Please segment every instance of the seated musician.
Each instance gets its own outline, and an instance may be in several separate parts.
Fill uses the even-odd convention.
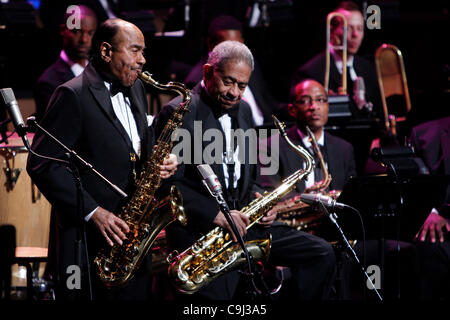
[[[351,176],[356,176],[353,148],[351,144],[324,131],[328,116],[328,109],[327,96],[322,85],[314,80],[303,80],[291,89],[291,103],[288,108],[290,115],[295,118],[295,125],[286,131],[293,143],[301,145],[315,156],[316,168],[304,182],[298,183],[290,195],[290,199],[302,193],[311,191],[320,192],[333,196],[339,193]],[[278,135],[274,135],[265,141],[261,141],[259,155],[268,155],[279,159],[279,171],[273,175],[260,175],[261,186],[266,189],[275,188],[281,181],[300,168],[304,167],[304,162]],[[342,281],[340,285],[341,291],[336,293],[338,299],[362,298],[362,291],[361,286],[365,286],[360,270],[353,261],[342,255],[342,267],[339,271]],[[396,254],[397,242],[392,240],[386,240],[385,245],[387,278],[392,280],[389,284],[389,294],[395,294],[395,282],[397,258]],[[298,215],[295,220],[289,221],[285,216],[282,220],[299,229],[314,232],[318,231],[307,227],[312,225],[310,217],[314,215],[323,219],[319,212],[311,211],[307,213],[303,211],[304,220]],[[374,264],[380,265],[378,253],[378,240],[373,239],[366,242],[366,261],[368,265]],[[415,272],[413,265],[415,257],[415,249],[411,244],[400,242],[402,256],[401,260],[409,263],[411,273]],[[321,167],[320,157],[316,155],[306,131],[307,125],[313,133],[322,155],[326,170]],[[357,241],[354,249],[361,262],[363,257],[363,248],[362,241]],[[331,236],[331,240],[340,240],[329,234],[323,234],[325,230],[332,233],[331,229],[322,229],[319,235],[327,238]],[[331,175],[331,181],[328,187],[323,185],[324,177],[327,173]],[[260,158],[260,170],[264,168],[265,159]],[[280,150],[272,147],[276,138]],[[345,232],[349,230],[346,226],[342,226]],[[318,224],[322,223],[316,220],[312,223]],[[277,206],[278,210],[282,211],[281,207]],[[285,203],[291,205],[295,202]],[[303,221],[307,221],[304,225]]]
[[[316,167],[305,180],[298,183],[293,193],[298,194],[304,193],[305,189],[310,188],[324,179],[324,171],[321,167],[319,159],[315,153],[306,129],[306,125],[312,131],[321,151],[326,168],[332,178],[329,186],[330,190],[341,190],[350,177],[356,175],[352,144],[323,130],[328,118],[328,108],[327,95],[322,85],[314,80],[303,80],[291,88],[291,102],[288,106],[289,113],[295,120],[295,125],[287,130],[287,134],[294,144],[299,144],[309,151],[315,157]],[[261,175],[261,187],[268,189],[275,188],[284,179],[304,165],[301,157],[291,149],[288,145],[279,135],[271,136],[267,141],[260,141],[260,154],[270,154],[272,158],[279,159],[279,169],[276,175]],[[278,139],[279,150],[270,147],[274,140]],[[261,158],[260,164],[263,168],[265,160]]]
[[[226,157],[219,153],[220,163],[209,162],[214,173],[218,178],[224,190],[224,194],[239,232],[245,236],[245,240],[266,238],[270,234],[272,238],[269,261],[276,264],[291,267],[297,290],[297,299],[331,299],[331,291],[335,273],[335,257],[331,246],[321,238],[294,229],[280,223],[273,223],[275,216],[273,210],[267,211],[261,221],[247,230],[249,223],[249,217],[239,210],[246,206],[255,196],[255,192],[261,190],[256,183],[257,165],[246,161],[241,162],[239,154],[249,154],[252,146],[248,143],[244,143],[231,152],[230,157]],[[253,55],[245,45],[236,41],[224,41],[216,46],[210,54],[207,62],[203,67],[203,81],[193,89],[189,113],[184,116],[182,128],[188,131],[191,137],[199,136],[195,129],[201,124],[201,136],[212,129],[226,135],[214,138],[230,145],[232,138],[232,128],[252,131],[254,127],[250,107],[242,98],[244,90],[247,86],[254,64]],[[169,244],[180,252],[195,243],[201,236],[219,226],[231,232],[230,226],[215,200],[205,188],[197,171],[195,156],[205,154],[210,143],[191,141],[188,150],[183,150],[183,157],[190,153],[193,159],[180,159],[181,163],[175,175],[164,184],[168,186],[175,184],[182,194],[188,221],[187,228],[174,223],[166,229]],[[233,271],[224,274],[197,293],[198,297],[217,300],[231,299],[236,292],[239,276],[238,272]],[[177,98],[163,108],[158,117],[156,131],[158,135],[181,100]],[[186,143],[184,137],[181,142],[175,145],[174,150],[182,143]],[[203,164],[209,159],[202,159]]]

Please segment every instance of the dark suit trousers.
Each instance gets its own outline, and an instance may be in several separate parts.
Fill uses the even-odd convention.
[[[299,296],[292,298],[301,300],[326,299],[330,299],[336,273],[336,261],[333,249],[329,243],[319,237],[300,231],[298,231],[282,223],[276,222],[269,228],[265,228],[258,226],[251,228],[248,232],[244,240],[262,239],[272,235],[272,244],[269,259],[269,263],[276,266],[281,266],[290,267],[292,276],[298,290]],[[239,280],[239,275],[237,271],[233,271],[226,274],[216,280],[199,292],[196,298],[216,300],[229,300],[234,296]]]
[[[332,290],[336,274],[336,260],[334,252],[330,244],[323,239],[305,232],[296,230],[284,224],[275,221],[270,228],[257,227],[249,232],[248,237],[255,238],[266,236],[270,233],[272,236],[272,245],[269,259],[269,263],[276,266],[282,266],[289,267],[299,292],[299,299],[304,300],[320,299],[324,300],[332,298]]]

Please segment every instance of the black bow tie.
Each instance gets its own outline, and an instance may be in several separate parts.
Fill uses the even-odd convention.
[[[239,107],[239,103],[233,106],[234,107],[228,108],[218,107],[214,108],[214,114],[216,118],[220,118],[222,116],[226,114],[230,116],[231,118],[236,119],[238,118]]]
[[[115,96],[117,93],[121,92],[125,95],[123,96],[129,96],[130,88],[131,87],[126,87],[121,84],[120,82],[115,81],[111,83],[110,92],[111,96]]]

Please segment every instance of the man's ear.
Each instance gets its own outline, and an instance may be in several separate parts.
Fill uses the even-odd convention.
[[[213,75],[214,69],[212,65],[208,64],[204,64],[203,69],[203,79],[205,80],[210,79]]]
[[[102,43],[100,46],[100,52],[102,60],[106,62],[110,62],[111,61],[112,47],[108,42],[102,42]]]
[[[65,24],[61,24],[59,28],[59,32],[60,36],[64,36],[64,34],[67,28]]]
[[[291,103],[289,103],[287,108],[288,110],[289,115],[295,119],[297,119],[297,115],[298,111],[296,106],[295,106]]]

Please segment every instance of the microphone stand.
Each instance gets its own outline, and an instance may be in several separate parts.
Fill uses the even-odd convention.
[[[230,212],[228,205],[223,197],[220,193],[216,194],[212,192],[208,186],[203,180],[204,184],[216,200],[222,213],[223,213],[235,236],[245,255],[248,265],[248,273],[243,274],[249,277],[255,291],[255,295],[261,295],[261,291],[257,287],[255,283],[255,274],[252,269],[252,264],[254,261],[252,255],[248,251],[246,247],[243,239],[235,224],[234,220]],[[265,295],[270,297],[269,293]]]
[[[86,234],[86,222],[83,217],[84,211],[84,202],[82,194],[82,188],[81,177],[77,166],[75,162],[79,163],[99,178],[115,192],[125,199],[128,195],[107,179],[96,170],[94,169],[92,165],[87,162],[74,151],[70,149],[36,122],[35,117],[28,117],[26,130],[31,132],[30,127],[36,127],[65,151],[69,162],[59,159],[53,159],[38,154],[31,150],[32,154],[43,158],[57,161],[68,166],[74,178],[77,190],[77,210],[83,221],[82,228],[83,239],[81,239],[80,231],[77,232],[77,239],[75,242],[75,260],[77,265],[81,267],[81,262],[82,242],[84,242],[87,268],[87,276],[90,300],[93,300],[92,283],[89,257]]]
[[[8,138],[7,133],[6,126],[11,120],[9,117],[8,119],[1,121],[0,122],[0,143],[3,143],[8,144]]]
[[[337,216],[335,213],[330,213],[327,209],[325,205],[320,201],[315,202],[319,203],[324,213],[330,218],[331,222],[335,225],[341,236],[345,244],[349,250],[351,252],[352,256],[371,285],[372,289],[374,290],[378,297],[380,301],[383,301],[383,299],[376,288],[373,283],[360,261],[352,247],[348,241],[343,231],[336,220]]]

